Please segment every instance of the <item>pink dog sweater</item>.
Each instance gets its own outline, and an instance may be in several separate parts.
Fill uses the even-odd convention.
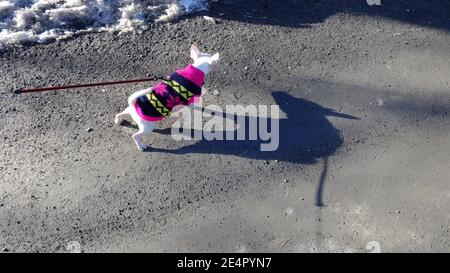
[[[201,95],[201,87],[203,86],[205,78],[205,74],[200,70],[190,64],[185,69],[178,70],[169,77],[169,79],[161,81],[153,87],[151,92],[136,99],[135,104],[136,111],[142,119],[150,121],[159,121],[170,114],[175,106],[182,105],[189,105],[192,103],[197,101]]]

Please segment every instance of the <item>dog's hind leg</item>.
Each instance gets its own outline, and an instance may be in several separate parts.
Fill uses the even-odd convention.
[[[144,120],[140,117],[135,108],[129,105],[128,110],[129,108],[129,113],[139,129],[132,137],[138,149],[142,151],[145,150],[146,146],[141,143],[143,135],[150,134],[156,126],[157,122],[155,122]]]
[[[125,116],[130,115],[130,110],[128,106],[125,110],[115,116],[115,124],[119,125],[120,124],[121,124],[124,119]]]
[[[139,129],[137,133],[133,134],[132,138],[133,138],[138,149],[142,151],[146,149],[147,147],[141,143],[142,139],[143,136],[151,133],[155,127],[156,126],[156,122],[152,122],[141,120],[137,123]]]

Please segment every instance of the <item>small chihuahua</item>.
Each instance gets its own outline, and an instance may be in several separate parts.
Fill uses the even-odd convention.
[[[143,151],[147,148],[141,142],[143,136],[152,132],[158,122],[171,114],[171,112],[177,110],[177,106],[184,105],[192,107],[197,103],[201,102],[202,87],[205,81],[205,77],[210,71],[219,62],[219,52],[213,55],[200,52],[196,45],[192,45],[190,51],[190,55],[194,62],[183,69],[178,70],[165,80],[148,89],[142,90],[132,94],[128,100],[129,106],[122,112],[115,116],[115,123],[120,124],[123,120],[125,116],[130,115],[140,130],[132,136],[139,150]]]

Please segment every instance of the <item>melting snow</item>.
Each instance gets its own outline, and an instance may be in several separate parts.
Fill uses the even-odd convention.
[[[131,31],[141,31],[148,28],[149,23],[173,20],[182,14],[207,9],[207,0],[143,0],[139,1],[131,0],[12,0],[4,1],[0,0],[0,49],[25,43],[43,43],[57,39],[65,38],[81,32],[112,31],[126,32]]]

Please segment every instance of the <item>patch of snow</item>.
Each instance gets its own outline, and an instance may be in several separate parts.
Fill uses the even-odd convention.
[[[0,1],[0,17],[7,16],[9,12],[13,10],[13,5],[8,1]]]
[[[114,31],[124,32],[135,31],[139,32],[148,29],[149,24],[153,22],[165,22],[173,20],[184,14],[207,9],[207,0],[85,0],[12,0],[4,1],[0,0],[0,49],[27,43],[46,43],[50,41],[69,37],[76,34],[85,32]]]
[[[155,20],[156,22],[167,21],[171,21],[178,17],[183,13],[182,9],[178,4],[174,3],[172,4],[171,4],[165,9],[164,13]]]

